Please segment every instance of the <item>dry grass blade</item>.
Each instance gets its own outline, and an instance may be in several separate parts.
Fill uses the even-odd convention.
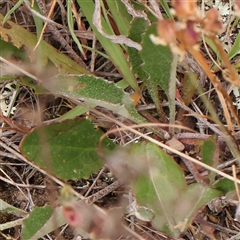
[[[11,118],[6,117],[3,115],[1,109],[0,112],[0,118],[8,125],[10,126],[8,127],[0,128],[3,129],[8,129],[13,130],[20,133],[24,135],[30,132],[31,129],[26,127],[22,125],[20,125],[12,120]]]

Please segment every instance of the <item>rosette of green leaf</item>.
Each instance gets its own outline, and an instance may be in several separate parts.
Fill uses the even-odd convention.
[[[158,229],[172,236],[179,236],[182,231],[187,228],[192,219],[199,209],[212,199],[220,195],[220,192],[200,184],[193,184],[188,187],[185,181],[183,172],[172,158],[157,146],[151,143],[145,144],[136,144],[133,148],[130,160],[130,165],[139,173],[137,177],[133,182],[133,190],[139,204],[153,210],[156,217],[152,221],[153,225]]]
[[[20,147],[22,154],[30,161],[44,170],[64,180],[74,179],[87,178],[92,174],[98,171],[103,164],[103,162],[97,152],[97,146],[102,133],[100,130],[95,130],[93,125],[89,120],[76,119],[70,120],[59,123],[54,123],[47,125],[43,125],[35,129],[22,140]],[[115,146],[113,142],[106,138],[103,143],[103,150],[108,151],[112,150]]]
[[[112,42],[108,39],[100,34],[96,27],[94,26],[93,21],[93,15],[95,7],[93,2],[91,1],[81,1],[79,0],[77,1],[83,13],[86,17],[92,29],[97,37],[97,38],[107,53],[107,54],[112,61],[115,66],[118,70],[123,76],[124,80],[136,91],[139,92],[139,87],[133,73],[130,69],[130,65],[127,60],[125,56],[124,51],[120,45]],[[104,19],[102,16],[101,21],[103,29],[107,34],[114,35],[114,32],[108,19]],[[126,16],[126,19],[130,18],[129,17],[125,12]],[[119,10],[123,9],[122,8],[121,6]],[[119,29],[122,30],[121,26]]]

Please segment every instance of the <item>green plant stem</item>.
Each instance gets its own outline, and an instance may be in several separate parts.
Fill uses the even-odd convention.
[[[174,53],[173,54],[173,58],[171,66],[170,80],[169,83],[169,89],[168,93],[169,97],[169,112],[170,110],[169,119],[170,126],[169,128],[169,133],[173,135],[174,133],[174,127],[170,127],[175,124],[175,119],[176,109],[175,105],[176,87],[176,75],[178,60],[178,54]]]

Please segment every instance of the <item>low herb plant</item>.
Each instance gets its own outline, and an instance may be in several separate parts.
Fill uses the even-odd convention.
[[[130,236],[136,239],[146,239],[140,231],[129,227],[123,223],[122,216],[132,215],[144,222],[150,222],[152,227],[164,236],[177,237],[182,236],[199,217],[198,212],[212,200],[220,196],[224,196],[234,190],[234,179],[237,185],[239,180],[217,169],[222,160],[223,146],[231,152],[231,157],[239,160],[238,140],[236,131],[239,127],[238,105],[229,94],[239,97],[240,80],[238,75],[239,65],[236,59],[239,53],[240,33],[236,34],[230,46],[226,46],[220,38],[226,31],[219,8],[212,6],[205,14],[203,5],[199,7],[195,1],[172,0],[171,9],[165,0],[148,2],[146,1],[79,1],[67,1],[66,9],[68,30],[79,51],[79,56],[70,58],[58,51],[42,39],[42,34],[47,26],[53,31],[57,31],[53,22],[46,19],[51,17],[56,1],[52,3],[50,14],[46,14],[40,0],[31,4],[21,0],[4,16],[0,14],[0,45],[7,50],[0,58],[5,65],[21,73],[20,84],[33,88],[36,94],[53,94],[78,104],[53,122],[40,125],[32,129],[22,129],[24,136],[20,144],[22,160],[33,166],[63,187],[58,205],[54,208],[47,204],[43,207],[35,207],[29,211],[19,209],[1,200],[0,211],[19,215],[20,219],[0,224],[0,231],[21,225],[21,239],[39,239],[67,223],[81,236],[93,239],[115,239],[120,236]],[[65,183],[71,180],[86,179],[106,165],[118,180],[103,191],[88,197],[81,196]],[[97,76],[85,65],[86,51],[91,51],[92,60],[95,54],[99,54],[114,65],[120,74],[121,80],[116,83]],[[104,210],[93,203],[97,200],[122,185],[131,187],[131,204],[120,203],[121,210]],[[34,18],[37,36],[8,19],[24,3]],[[105,52],[91,48],[84,37],[77,38],[73,23],[76,22],[79,29],[85,29],[81,22],[80,13],[87,22],[96,41],[100,43]],[[141,139],[126,146],[116,144],[107,137],[118,132],[128,131]],[[107,129],[105,134],[95,126],[92,114],[102,117],[118,126],[114,130]],[[235,0],[234,9],[228,11],[230,17],[227,34],[231,32],[239,19],[240,11],[239,1]],[[9,60],[11,54],[20,58],[25,65],[36,63],[39,74],[32,74],[14,61]],[[22,126],[11,121],[10,116],[2,115],[2,120],[17,132]],[[16,79],[15,75],[9,70],[1,75],[1,80]],[[193,175],[193,183],[187,183],[185,175],[188,171]],[[219,107],[214,106],[208,96],[213,96],[218,99]],[[51,65],[51,75],[46,77],[42,71]],[[78,117],[89,111],[90,120]],[[113,113],[115,117],[104,114],[103,108]],[[147,110],[150,105],[155,109],[154,116]],[[116,116],[129,120],[131,124],[119,120]],[[223,118],[219,118],[218,108],[223,112]],[[198,150],[191,156],[190,147]],[[205,92],[208,85],[212,95]],[[144,134],[139,130],[144,128],[148,134]],[[194,118],[198,123],[191,127]],[[186,164],[180,166],[180,161]]]

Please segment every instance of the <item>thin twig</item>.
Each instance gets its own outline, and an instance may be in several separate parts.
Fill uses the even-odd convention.
[[[19,188],[19,187],[24,188],[39,189],[45,189],[46,187],[47,186],[39,185],[35,185],[23,184],[17,183],[13,181],[7,179],[1,176],[0,175],[0,180],[1,180],[7,183]]]
[[[114,182],[108,186],[94,194],[86,198],[85,198],[81,200],[87,203],[87,204],[91,204],[101,199],[105,196],[112,192],[120,186],[122,185],[122,182],[119,180],[118,180]]]
[[[95,179],[91,186],[90,186],[88,190],[85,194],[84,197],[87,197],[93,188],[96,184],[98,180],[101,176],[105,169],[105,166],[103,167],[102,168],[98,174],[98,175]]]

